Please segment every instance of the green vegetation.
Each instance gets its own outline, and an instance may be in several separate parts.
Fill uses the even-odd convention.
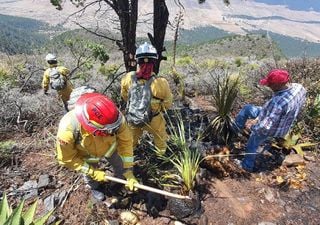
[[[313,147],[317,144],[308,142],[299,143],[299,142],[301,139],[301,134],[299,133],[291,133],[293,132],[289,133],[282,139],[277,143],[273,143],[272,146],[278,149],[282,150],[282,149],[290,152],[290,150],[294,150],[296,153],[301,155],[302,157],[304,154],[303,148],[308,148]]]
[[[185,44],[192,44],[210,41],[211,40],[219,39],[224,37],[233,35],[233,34],[220,29],[212,26],[208,26],[210,27],[201,27],[195,28],[191,30],[183,29],[181,29],[179,42]]]
[[[7,162],[9,162],[11,159],[12,150],[15,145],[15,142],[13,141],[4,141],[0,142],[0,155],[1,163],[4,164]]]
[[[190,149],[190,145],[189,141],[186,137],[187,134],[184,123],[180,114],[176,113],[177,120],[175,125],[172,121],[169,121],[170,131],[171,129],[170,143],[174,146],[169,148],[169,149],[173,155],[167,159],[164,155],[159,158],[163,158],[167,161],[169,161],[173,164],[174,168],[177,172],[177,174],[172,174],[170,177],[178,181],[182,181],[182,191],[185,193],[189,193],[189,191],[194,189],[195,185],[195,181],[196,175],[199,169],[200,164],[202,160],[202,157],[200,153],[197,149]]]
[[[41,47],[48,41],[48,36],[42,32],[48,29],[48,24],[31,19],[24,18],[4,15],[0,14],[0,51],[5,52],[9,54],[30,53],[35,49]]]
[[[239,91],[239,76],[233,76],[226,73],[222,74],[222,75],[218,73],[214,74],[211,73],[212,77],[212,84],[209,84],[209,88],[211,88],[213,100],[213,104],[217,109],[217,114],[214,118],[210,123],[210,124],[204,133],[204,136],[211,135],[219,142],[223,141],[226,145],[229,141],[231,136],[233,121],[231,114],[232,107],[235,100]]]
[[[13,209],[10,207],[8,203],[6,194],[4,193],[2,200],[0,204],[0,224],[9,225],[41,225],[45,224],[48,219],[51,215],[53,211],[54,210],[50,211],[41,217],[35,220],[34,217],[36,210],[37,205],[37,201],[35,201],[23,214],[24,200],[22,200],[19,204],[17,208]],[[55,223],[59,225],[59,222]]]
[[[211,40],[204,42],[185,44],[182,43],[177,46],[177,50],[178,54],[183,56],[188,55],[195,57],[199,60],[205,60],[216,57],[248,57],[253,58],[259,60],[267,58],[273,58],[273,54],[280,57],[284,57],[279,49],[276,44],[273,44],[273,49],[274,53],[270,50],[270,43],[268,39],[259,34],[252,35],[247,35],[243,36],[239,35],[228,36],[219,39]]]
[[[320,55],[320,44],[316,43],[310,42],[300,39],[278,34],[277,33],[269,32],[269,35],[274,43],[277,45],[281,52],[277,53],[278,56],[294,57],[306,55],[311,57],[315,57]],[[203,27],[197,28],[190,30],[182,30],[179,41],[180,44],[190,46],[196,45],[201,43],[203,44],[207,42],[217,41],[223,44],[223,40],[227,40],[231,42],[235,40],[238,35],[226,32],[220,29],[216,28],[212,26]],[[260,30],[252,32],[247,30],[248,34],[244,37],[247,37],[247,41],[252,43],[251,47],[256,47],[262,49],[266,47],[264,46],[259,47],[260,39],[264,40],[268,39],[266,35],[267,31],[263,30]],[[240,43],[236,47],[243,49],[243,54],[237,54],[240,55],[246,55],[246,50],[252,53],[250,48],[247,48]],[[264,55],[266,56],[258,58],[263,58],[267,56],[267,54]],[[229,46],[232,47],[232,45]]]
[[[315,57],[320,56],[320,44],[311,42],[297,38],[294,38],[279,34],[271,32],[268,33],[271,38],[277,45],[281,50],[284,55],[289,58],[294,57],[304,57],[302,56]],[[258,31],[254,33],[261,34],[265,34],[268,32],[263,30]]]

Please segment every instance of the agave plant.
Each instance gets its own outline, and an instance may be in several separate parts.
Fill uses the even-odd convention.
[[[43,216],[35,220],[34,221],[34,217],[37,205],[37,201],[34,202],[29,209],[28,209],[24,212],[22,212],[24,205],[24,200],[21,201],[17,207],[17,208],[13,209],[10,207],[8,203],[6,194],[4,193],[3,197],[0,204],[0,224],[7,225],[42,225],[46,223],[46,222],[53,212],[53,210],[50,211]],[[61,222],[57,222],[56,225],[60,223]]]
[[[196,175],[199,169],[200,164],[202,160],[201,154],[197,151],[192,151],[191,149],[187,148],[186,148],[178,155],[170,160],[173,164],[176,169],[177,169],[179,178],[182,179],[183,183],[183,190],[185,193],[189,193],[189,191],[194,189],[195,185],[195,181]]]
[[[237,96],[239,89],[239,75],[230,75],[226,72],[223,71],[223,74],[219,73],[212,74],[213,82],[209,85],[212,92],[213,103],[217,110],[217,115],[215,116],[206,130],[204,136],[212,135],[217,138],[220,136],[225,145],[229,142],[231,136],[232,128],[234,122],[231,116],[231,112],[233,104]]]
[[[301,134],[299,133],[294,133],[290,132],[282,139],[277,143],[272,143],[272,147],[274,147],[280,150],[284,149],[284,150],[288,151],[293,150],[298,154],[300,154],[302,157],[304,154],[303,148],[308,148],[312,147],[316,145],[316,143],[306,142],[302,143],[298,143],[301,138]]]
[[[189,191],[194,189],[195,185],[195,181],[196,175],[199,169],[200,164],[202,160],[202,157],[200,153],[197,149],[190,149],[191,140],[185,137],[191,137],[190,132],[186,130],[183,119],[179,113],[176,113],[177,120],[175,124],[169,119],[169,130],[171,131],[170,142],[171,144],[168,148],[172,155],[170,156],[161,156],[161,158],[167,161],[171,162],[177,172],[170,174],[164,174],[169,181],[168,181],[171,185],[166,186],[176,186],[178,183],[182,185],[182,189],[184,193],[189,193]]]

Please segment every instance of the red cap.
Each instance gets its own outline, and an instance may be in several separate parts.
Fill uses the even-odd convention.
[[[278,69],[273,69],[275,70],[271,70],[265,78],[260,80],[260,85],[264,85],[268,86],[274,84],[285,84],[290,80],[290,76],[288,72],[289,71]]]

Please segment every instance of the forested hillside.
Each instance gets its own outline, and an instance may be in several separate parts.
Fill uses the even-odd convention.
[[[285,56],[289,58],[294,57],[300,57],[304,55],[312,57],[320,56],[320,43],[316,43],[307,41],[300,39],[287,36],[271,32],[267,32],[266,30],[259,30],[253,32],[246,30],[250,34],[257,34],[261,35],[265,37],[269,35],[273,42],[276,42],[279,47]],[[188,45],[196,43],[203,43],[211,41],[225,37],[234,36],[235,34],[230,33],[214,27],[200,27],[192,30],[182,30],[180,35],[180,39],[181,43],[188,43]],[[238,47],[241,48],[241,46]]]
[[[50,28],[48,24],[35,20],[31,19],[11,16],[3,15],[0,14],[0,51],[8,54],[31,53],[33,49],[41,47],[48,39],[48,34],[46,33]]]

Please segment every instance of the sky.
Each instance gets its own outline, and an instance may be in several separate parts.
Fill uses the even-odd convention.
[[[259,2],[274,5],[287,5],[288,8],[293,10],[306,11],[311,11],[311,10],[315,11],[320,12],[320,0],[256,0],[254,1]]]

